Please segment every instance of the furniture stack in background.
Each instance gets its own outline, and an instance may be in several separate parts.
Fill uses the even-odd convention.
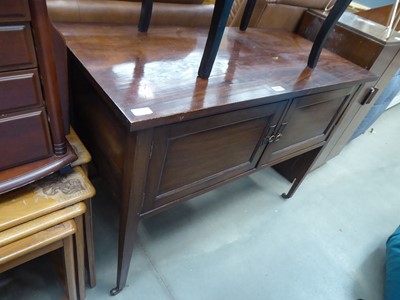
[[[95,195],[95,190],[86,175],[87,165],[92,158],[72,129],[68,139],[78,155],[78,160],[74,163],[75,167],[64,174],[53,174],[31,184],[7,193],[0,195],[0,273],[57,249],[62,248],[64,256],[64,270],[66,277],[66,283],[69,299],[85,299],[85,265],[84,258],[87,258],[86,264],[89,284],[93,288],[96,284],[92,221],[91,198]]]
[[[3,0],[0,4],[0,145],[1,152],[0,161],[0,194],[30,183],[54,172],[70,163],[77,158],[64,137],[69,131],[67,94],[65,85],[66,72],[59,72],[66,69],[66,49],[60,36],[54,31],[47,14],[46,2],[42,0]],[[59,52],[60,47],[65,53]]]

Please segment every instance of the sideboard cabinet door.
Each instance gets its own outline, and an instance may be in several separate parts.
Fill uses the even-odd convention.
[[[287,113],[278,126],[274,134],[275,138],[273,142],[269,144],[261,158],[259,166],[269,166],[295,155],[298,155],[310,150],[317,145],[326,140],[329,134],[351,98],[354,88],[348,88],[294,98]]]
[[[254,169],[265,147],[268,135],[272,133],[288,102],[284,101],[277,103],[250,108],[193,120],[157,128],[154,133],[154,143],[149,168],[144,208],[144,212],[154,209],[172,202],[182,200],[187,196],[197,193],[217,184],[239,175],[247,171]]]

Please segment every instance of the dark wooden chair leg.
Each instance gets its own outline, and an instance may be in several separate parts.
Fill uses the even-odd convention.
[[[139,32],[147,32],[150,24],[152,13],[153,4],[153,0],[142,0],[142,3],[140,17],[138,25],[138,28]]]
[[[308,59],[308,67],[315,68],[318,62],[321,53],[329,34],[332,30],[337,22],[348,6],[352,0],[337,0],[331,11],[322,25],[317,35]]]
[[[241,20],[240,27],[239,27],[241,31],[245,31],[247,28],[249,24],[256,2],[256,0],[248,0]]]
[[[232,6],[234,0],[216,0],[210,27],[206,44],[202,59],[199,68],[198,75],[200,78],[207,79],[210,75],[219,47],[222,39],[225,28]]]

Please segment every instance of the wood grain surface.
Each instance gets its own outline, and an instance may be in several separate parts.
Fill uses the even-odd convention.
[[[235,28],[226,29],[210,78],[206,80],[197,78],[197,72],[207,36],[207,30],[198,28],[156,27],[147,33],[141,33],[131,26],[71,24],[61,23],[56,25],[65,37],[69,48],[75,58],[83,65],[92,83],[114,113],[131,131],[141,129],[228,111],[309,94],[312,89],[314,93],[333,89],[337,86],[350,86],[374,79],[373,75],[336,55],[324,50],[317,68],[313,70],[306,67],[308,56],[312,43],[292,33],[257,29],[250,29],[243,33]],[[145,108],[149,114],[135,116],[131,110]]]

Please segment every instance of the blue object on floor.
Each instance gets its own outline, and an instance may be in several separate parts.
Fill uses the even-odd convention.
[[[400,227],[398,227],[396,231],[390,236],[386,243],[386,270],[385,289],[385,293],[384,300],[400,300]]]

